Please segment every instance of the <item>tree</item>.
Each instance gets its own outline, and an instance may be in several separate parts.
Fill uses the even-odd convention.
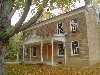
[[[100,0],[92,0],[91,2],[94,7],[98,6],[99,3],[100,5]]]
[[[17,59],[17,53],[19,56],[19,53],[21,49],[22,45],[21,47],[22,39],[22,33],[19,33],[10,38],[8,43],[7,46],[7,50],[5,52],[5,61],[9,61],[7,62],[12,61],[16,61]]]
[[[73,1],[77,1],[75,0],[41,0],[43,1],[39,0],[0,0],[0,75],[3,75],[3,66],[4,60],[3,62],[4,56],[4,51],[6,46],[6,42],[7,42],[9,38],[18,33],[25,30],[26,29],[33,25],[35,25],[36,22],[41,15],[44,9],[48,4],[49,2],[50,4],[50,8],[51,8],[55,7],[53,5],[53,3],[55,3],[59,6],[57,7],[62,7],[64,3],[65,4],[73,3],[71,2]],[[11,25],[11,18],[13,14],[14,14],[17,9],[21,9],[19,8],[23,9],[23,12],[21,17],[17,23],[16,23],[14,27],[12,26]],[[31,5],[33,4],[36,5],[38,9],[37,12],[28,22],[24,23],[25,18],[26,18]],[[88,3],[87,1],[90,1],[88,0],[85,1]]]

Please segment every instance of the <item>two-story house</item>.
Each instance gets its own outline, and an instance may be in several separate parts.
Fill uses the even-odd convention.
[[[23,32],[23,60],[24,62],[39,63],[43,63],[55,65],[56,64],[62,64],[79,65],[85,65],[94,64],[100,61],[100,39],[99,34],[96,27],[97,27],[97,14],[95,10],[91,7],[87,8],[84,6],[77,9],[71,11],[67,13],[60,15],[54,17],[43,21],[38,23],[35,25],[34,25]]]

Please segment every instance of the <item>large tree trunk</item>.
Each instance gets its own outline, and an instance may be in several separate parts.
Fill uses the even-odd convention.
[[[10,3],[9,5],[9,0],[0,0],[0,75],[4,75],[4,51],[6,47],[5,48],[6,44],[5,46],[6,43],[4,41],[2,36],[7,34],[8,32],[8,30],[11,25],[11,21],[12,20],[8,19],[8,17],[11,12],[12,7]]]
[[[84,0],[86,5],[86,6],[90,4],[92,0]]]
[[[1,40],[0,43],[0,75],[4,75],[4,55],[5,49],[5,45]]]
[[[9,15],[10,15],[12,11],[11,11],[13,7],[12,4],[13,6],[13,1],[15,0],[0,0],[0,75],[4,75],[4,66],[3,68],[4,64],[3,65],[4,61],[4,54],[5,44],[7,43],[3,42],[1,42],[7,40],[8,42],[8,39],[16,33],[17,33],[28,28],[33,24],[35,24],[37,20],[40,16],[42,13],[44,7],[46,7],[49,0],[43,0],[43,3],[36,15],[32,17],[30,21],[29,20],[28,24],[22,25],[22,24],[26,17],[30,6],[31,5],[31,1],[33,0],[27,0],[24,12],[20,20],[22,21],[20,21],[16,24],[15,29],[14,27],[12,31],[11,23],[11,19],[9,19]]]

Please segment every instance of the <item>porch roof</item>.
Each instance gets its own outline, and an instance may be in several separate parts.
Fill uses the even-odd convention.
[[[39,36],[33,36],[24,41],[23,44],[27,44],[25,45],[29,44],[33,44],[36,43],[34,44],[39,43],[42,41],[45,43],[51,43],[52,38],[54,41],[60,41],[64,42],[65,40],[65,39],[64,35],[61,35],[57,36],[59,35],[55,35],[52,37],[46,37],[42,38]]]
[[[40,36],[33,36],[31,37],[26,40],[24,40],[23,44],[29,44],[39,42],[42,40]]]

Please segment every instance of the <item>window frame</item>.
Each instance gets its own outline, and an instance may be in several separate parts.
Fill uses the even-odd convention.
[[[73,27],[71,24],[72,24],[72,20],[75,18],[71,18],[70,23],[70,27],[71,32],[74,32],[72,33],[77,32],[78,26],[78,22],[73,24],[76,24],[75,28],[76,26],[76,29],[74,31],[72,27]],[[76,17],[75,19],[77,19]]]
[[[100,12],[98,12],[98,19],[100,22]]]
[[[96,21],[98,25],[100,22],[100,8],[97,8],[96,11]]]
[[[74,40],[72,41],[71,42],[71,56],[79,55],[81,53],[74,54],[73,51],[72,46],[72,42],[77,41],[78,43],[78,47],[80,53],[80,51],[79,46],[80,48],[79,43],[79,41],[75,40]]]
[[[57,48],[58,52],[57,53],[59,54],[56,54],[60,57],[64,56],[65,54],[65,50],[63,55],[60,55],[60,51],[58,47],[58,44],[63,44],[63,51],[64,49],[64,45],[62,41],[61,43],[59,43],[57,44]]]
[[[33,46],[32,48],[32,53],[32,57],[37,57],[37,48],[35,45],[34,47]],[[33,48],[34,48],[36,48],[36,56],[33,55],[33,51],[34,49]]]
[[[59,35],[63,35],[64,33],[64,29],[63,22],[58,22],[57,25],[57,32],[55,32]],[[62,24],[63,33],[60,33],[60,31],[58,27],[58,24]],[[59,32],[58,33],[58,31],[59,31]]]

